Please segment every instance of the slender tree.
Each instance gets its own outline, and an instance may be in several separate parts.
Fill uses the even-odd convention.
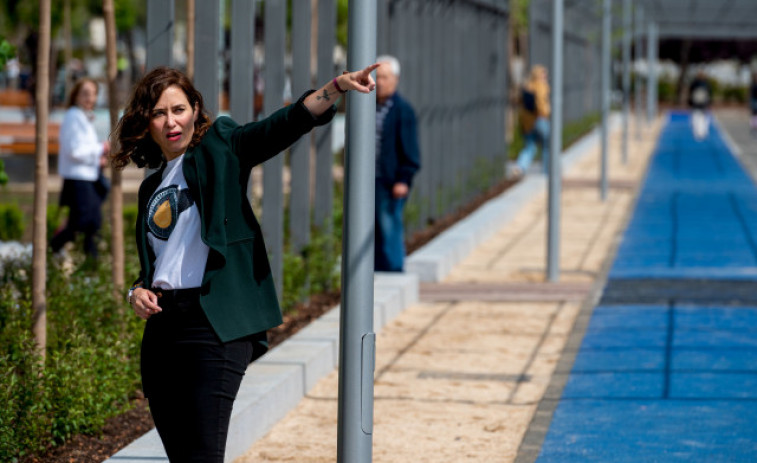
[[[44,359],[46,345],[46,254],[47,250],[46,225],[48,166],[48,143],[49,89],[49,63],[50,59],[51,9],[50,0],[39,0],[39,36],[37,54],[36,80],[35,179],[34,202],[33,237],[32,281],[32,302],[34,314],[33,331],[38,348]]]
[[[187,47],[186,51],[187,55],[187,76],[193,80],[195,67],[194,47],[195,37],[195,0],[187,0],[187,24],[186,28],[187,32]]]
[[[64,0],[63,13],[63,25],[64,47],[64,86],[65,90],[64,95],[64,99],[68,96],[71,90],[72,86],[70,75],[71,71],[71,65],[73,58],[72,31],[71,4],[71,0]]]
[[[110,193],[111,207],[111,228],[112,276],[114,295],[117,298],[124,288],[124,247],[123,224],[123,195],[121,170],[111,168],[111,189]],[[103,0],[103,11],[105,19],[106,35],[106,51],[108,96],[111,131],[115,129],[117,123],[119,102],[116,82],[117,76],[116,31],[114,0]]]

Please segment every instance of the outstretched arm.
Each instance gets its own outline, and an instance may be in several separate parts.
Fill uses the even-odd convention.
[[[369,66],[362,70],[353,72],[345,73],[333,79],[317,91],[308,96],[303,102],[312,115],[317,117],[325,112],[335,103],[339,96],[350,90],[354,90],[364,93],[369,93],[375,89],[375,83],[370,73],[380,65],[377,63]]]

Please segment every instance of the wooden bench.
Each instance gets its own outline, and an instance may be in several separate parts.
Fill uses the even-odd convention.
[[[28,91],[20,90],[12,90],[6,89],[0,91],[0,106],[27,107],[31,106],[31,96]]]
[[[0,153],[31,155],[35,154],[36,150],[35,133],[35,123],[27,123],[0,122]],[[59,148],[59,136],[60,124],[56,123],[48,123],[48,154],[52,154],[57,155]]]

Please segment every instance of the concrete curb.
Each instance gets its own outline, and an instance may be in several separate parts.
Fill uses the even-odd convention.
[[[546,175],[539,173],[529,173],[523,180],[500,196],[488,202],[469,216],[446,231],[408,257],[406,264],[407,272],[417,274],[421,282],[439,282],[450,272],[452,268],[468,255],[475,246],[486,240],[494,233],[508,223],[525,204],[537,194],[546,189]],[[571,146],[564,152],[562,165],[564,172],[582,159],[590,150],[600,142],[600,128],[596,128]],[[621,124],[622,118],[618,113],[610,116],[609,129],[611,132]]]
[[[297,405],[318,380],[332,372],[338,366],[340,308],[337,306],[250,365],[244,378],[233,409],[226,450],[226,462],[230,462],[244,454],[252,443],[264,436],[275,424]],[[525,204],[547,185],[544,174],[527,175],[527,177],[505,193],[488,202],[468,217],[410,256],[406,261],[407,273],[376,273],[374,279],[374,331],[378,332],[405,309],[419,302],[419,281],[439,281],[478,245],[511,220]],[[168,462],[157,431],[153,429],[108,459],[105,463],[121,463]],[[595,129],[564,152],[563,165],[566,170],[576,163],[599,142],[599,129]],[[610,126],[611,130],[620,124],[620,116],[613,115]]]

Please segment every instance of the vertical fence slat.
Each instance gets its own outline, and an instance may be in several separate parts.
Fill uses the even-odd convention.
[[[333,161],[331,125],[316,128],[315,132],[316,148],[316,168],[314,218],[315,224],[328,234],[332,228],[331,222],[333,203],[333,177],[332,173]],[[334,70],[333,53],[335,42],[336,12],[336,5],[335,0],[319,0],[318,7],[318,58],[317,85],[322,85],[334,76]]]
[[[254,116],[254,73],[253,57],[255,29],[255,0],[232,0],[231,9],[231,55],[229,83],[230,89],[229,102],[230,116],[240,124],[252,121]]]
[[[290,150],[290,165],[291,179],[289,225],[292,250],[299,252],[310,242],[310,155],[311,135],[306,135],[296,142]],[[296,98],[305,91],[312,87],[310,68],[311,0],[295,0],[292,16],[292,97]]]
[[[157,66],[170,66],[173,64],[172,55],[172,48],[174,32],[174,2],[170,2],[159,0],[148,0],[147,5],[147,22],[146,26],[147,32],[146,68],[148,71]]]
[[[196,23],[195,48],[196,58],[195,63],[204,63],[195,67],[194,84],[203,96],[205,108],[213,120],[218,114],[219,108],[219,72],[221,68],[218,64],[219,58],[220,0],[203,0],[196,3],[196,13],[195,17]]]
[[[263,212],[262,229],[265,241],[267,245],[272,272],[278,295],[282,296],[283,254],[283,210],[284,206],[282,176],[284,161],[284,155],[277,155],[263,164]],[[285,78],[284,58],[285,54],[286,26],[286,2],[280,1],[268,1],[265,5],[265,60],[264,79],[265,85],[263,110],[266,117],[270,115],[282,106]]]

